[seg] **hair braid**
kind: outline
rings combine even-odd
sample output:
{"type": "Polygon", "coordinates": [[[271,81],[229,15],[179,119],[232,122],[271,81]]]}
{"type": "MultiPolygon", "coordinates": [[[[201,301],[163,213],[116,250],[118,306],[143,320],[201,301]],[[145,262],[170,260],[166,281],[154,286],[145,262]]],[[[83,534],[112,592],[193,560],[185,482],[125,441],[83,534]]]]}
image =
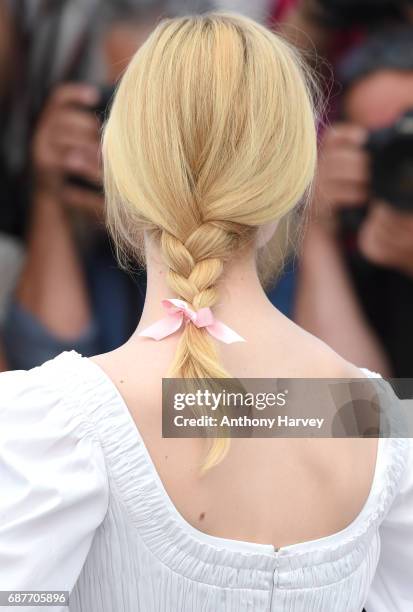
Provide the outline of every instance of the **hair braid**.
{"type": "MultiPolygon", "coordinates": [[[[171,288],[177,295],[186,301],[196,309],[203,307],[212,307],[215,303],[217,298],[216,285],[223,271],[223,262],[214,248],[203,252],[199,248],[197,237],[200,233],[200,228],[194,231],[195,237],[191,235],[184,243],[176,237],[164,230],[161,237],[161,247],[165,263],[169,267],[168,281],[171,288]]],[[[206,235],[205,226],[201,226],[206,235]]],[[[224,243],[225,236],[220,237],[224,243]]]]}
{"type": "MultiPolygon", "coordinates": [[[[211,223],[204,223],[194,230],[185,242],[165,230],[162,231],[160,243],[164,260],[169,268],[168,277],[169,286],[178,297],[186,301],[195,310],[205,307],[213,307],[218,297],[217,284],[223,271],[224,263],[232,242],[228,233],[223,229],[215,226],[211,223]]],[[[189,324],[185,326],[177,347],[175,357],[168,373],[170,377],[179,377],[187,379],[210,379],[227,378],[231,375],[220,365],[216,346],[206,330],[189,324]]],[[[208,452],[202,467],[203,472],[219,462],[229,450],[229,438],[215,438],[209,446],[208,452]]],[[[194,407],[193,411],[197,417],[204,413],[202,409],[194,407]]]]}
{"type": "MultiPolygon", "coordinates": [[[[224,230],[216,228],[212,223],[205,223],[194,230],[185,242],[163,229],[160,242],[164,260],[169,269],[168,276],[168,283],[174,293],[180,298],[184,300],[195,310],[205,307],[213,307],[217,300],[218,296],[217,284],[223,272],[225,254],[228,249],[228,236],[224,230]]],[[[207,377],[216,378],[229,376],[218,363],[215,346],[205,329],[199,329],[192,325],[187,325],[182,336],[175,360],[171,367],[171,373],[176,376],[199,378],[207,377]],[[194,345],[194,338],[198,339],[194,345]]]]}

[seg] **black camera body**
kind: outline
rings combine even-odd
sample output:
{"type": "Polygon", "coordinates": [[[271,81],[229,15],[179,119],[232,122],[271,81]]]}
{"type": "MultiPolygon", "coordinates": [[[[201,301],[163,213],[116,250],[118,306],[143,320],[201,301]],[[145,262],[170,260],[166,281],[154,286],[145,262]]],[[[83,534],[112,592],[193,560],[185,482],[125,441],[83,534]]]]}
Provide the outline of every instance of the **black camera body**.
{"type": "Polygon", "coordinates": [[[334,27],[348,27],[357,24],[364,24],[368,25],[374,22],[378,22],[393,18],[400,18],[402,14],[403,5],[411,3],[411,0],[317,0],[319,20],[327,26],[334,27]]]}
{"type": "Polygon", "coordinates": [[[99,87],[99,98],[98,102],[95,106],[90,108],[90,111],[97,115],[101,122],[103,123],[106,118],[110,108],[113,97],[115,93],[115,85],[104,85],[99,87]]]}
{"type": "Polygon", "coordinates": [[[392,126],[372,132],[369,137],[366,147],[371,157],[371,189],[374,197],[384,200],[400,210],[413,211],[413,108],[397,120],[392,126]]]}

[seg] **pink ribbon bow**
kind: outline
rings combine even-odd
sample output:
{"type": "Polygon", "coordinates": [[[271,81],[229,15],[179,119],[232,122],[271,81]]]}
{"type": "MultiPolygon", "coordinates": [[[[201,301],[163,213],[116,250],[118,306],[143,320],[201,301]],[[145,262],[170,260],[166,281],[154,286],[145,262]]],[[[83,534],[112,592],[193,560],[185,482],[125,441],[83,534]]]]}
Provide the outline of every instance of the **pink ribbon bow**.
{"type": "Polygon", "coordinates": [[[201,328],[205,327],[210,335],[219,340],[227,344],[238,342],[243,342],[246,340],[223,323],[215,319],[210,308],[206,307],[196,311],[192,310],[185,301],[178,299],[163,299],[162,304],[167,311],[167,316],[161,319],[145,329],[139,332],[139,336],[151,338],[158,341],[176,332],[182,325],[184,321],[193,323],[196,327],[201,328]]]}

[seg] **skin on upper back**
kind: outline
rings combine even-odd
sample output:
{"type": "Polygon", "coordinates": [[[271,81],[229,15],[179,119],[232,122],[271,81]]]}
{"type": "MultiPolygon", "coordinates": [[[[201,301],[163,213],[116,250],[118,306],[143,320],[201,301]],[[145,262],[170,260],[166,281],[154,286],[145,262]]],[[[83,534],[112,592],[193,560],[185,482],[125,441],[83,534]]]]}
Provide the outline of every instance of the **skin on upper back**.
{"type": "MultiPolygon", "coordinates": [[[[377,451],[377,439],[321,438],[233,439],[227,458],[203,476],[199,477],[199,467],[205,452],[204,441],[200,439],[161,438],[161,381],[167,370],[178,338],[172,336],[160,342],[146,341],[135,336],[119,350],[92,358],[109,376],[119,389],[143,438],[166,490],[180,514],[197,529],[219,537],[268,544],[279,547],[327,536],[343,529],[358,515],[369,494],[373,478],[377,451]]],[[[323,378],[363,378],[361,371],[341,358],[324,344],[283,317],[281,323],[279,316],[273,320],[269,317],[257,332],[253,341],[243,344],[220,347],[224,364],[234,376],[268,378],[282,377],[323,378]]]]}

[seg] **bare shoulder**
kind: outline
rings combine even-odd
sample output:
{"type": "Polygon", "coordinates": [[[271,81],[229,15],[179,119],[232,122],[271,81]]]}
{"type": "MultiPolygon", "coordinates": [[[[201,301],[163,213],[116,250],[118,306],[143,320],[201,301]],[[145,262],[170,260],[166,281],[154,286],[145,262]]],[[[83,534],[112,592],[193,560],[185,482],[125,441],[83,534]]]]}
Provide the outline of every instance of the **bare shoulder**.
{"type": "Polygon", "coordinates": [[[111,364],[113,360],[116,355],[118,349],[116,349],[116,350],[105,353],[94,355],[88,358],[89,360],[105,370],[111,364]]]}
{"type": "Polygon", "coordinates": [[[366,374],[361,368],[350,362],[341,356],[327,344],[323,341],[292,322],[291,322],[288,332],[291,338],[291,344],[295,346],[295,353],[297,357],[297,366],[300,370],[299,376],[311,378],[365,378],[366,374]]]}
{"type": "Polygon", "coordinates": [[[115,383],[124,378],[125,372],[125,356],[123,347],[120,347],[115,350],[89,357],[90,362],[91,361],[101,368],[115,383]]]}
{"type": "Polygon", "coordinates": [[[161,407],[162,377],[166,374],[169,364],[173,356],[172,352],[165,354],[164,346],[160,347],[158,343],[141,343],[130,340],[115,350],[105,353],[96,355],[90,358],[111,380],[118,389],[132,412],[139,406],[140,412],[151,409],[155,406],[161,407]]]}

